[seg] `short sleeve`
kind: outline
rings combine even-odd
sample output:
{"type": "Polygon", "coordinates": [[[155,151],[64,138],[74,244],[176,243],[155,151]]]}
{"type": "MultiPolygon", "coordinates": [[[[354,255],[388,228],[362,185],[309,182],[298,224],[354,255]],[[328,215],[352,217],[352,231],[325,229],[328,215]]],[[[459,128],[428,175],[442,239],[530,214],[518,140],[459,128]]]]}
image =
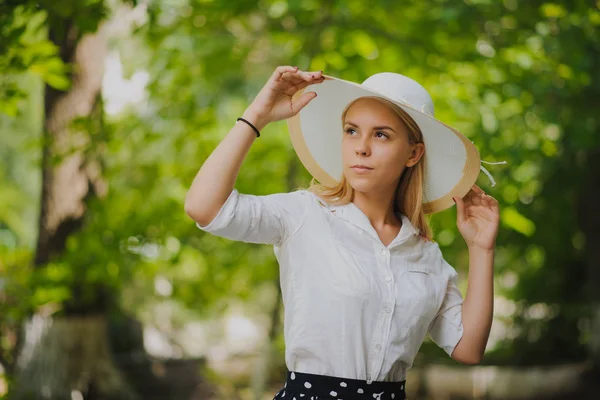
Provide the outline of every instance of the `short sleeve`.
{"type": "Polygon", "coordinates": [[[450,356],[463,335],[462,312],[463,297],[458,287],[458,275],[455,269],[442,258],[443,268],[449,275],[444,299],[438,312],[429,327],[428,331],[432,340],[450,356]]]}
{"type": "Polygon", "coordinates": [[[287,193],[278,193],[267,195],[253,195],[240,193],[234,188],[217,214],[208,225],[203,226],[196,222],[198,228],[213,235],[233,240],[251,243],[256,243],[280,245],[284,242],[299,229],[304,219],[308,203],[308,198],[304,190],[300,190],[287,193]]]}

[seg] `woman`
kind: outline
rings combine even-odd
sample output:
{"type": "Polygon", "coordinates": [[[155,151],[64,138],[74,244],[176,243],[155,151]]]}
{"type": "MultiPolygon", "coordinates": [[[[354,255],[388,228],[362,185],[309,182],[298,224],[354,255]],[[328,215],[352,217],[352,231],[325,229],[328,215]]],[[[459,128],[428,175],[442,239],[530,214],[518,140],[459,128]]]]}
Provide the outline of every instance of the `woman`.
{"type": "MultiPolygon", "coordinates": [[[[470,182],[466,194],[452,197],[457,206],[457,226],[470,251],[468,287],[464,303],[457,285],[457,272],[443,258],[423,215],[443,209],[448,194],[460,193],[453,189],[432,201],[427,199],[450,181],[454,188],[464,187],[466,168],[460,166],[461,175],[443,175],[451,162],[438,168],[430,155],[450,145],[440,123],[434,128],[429,96],[419,84],[398,74],[383,73],[366,80],[380,88],[371,93],[391,93],[339,100],[344,105],[338,132],[323,131],[319,123],[341,118],[330,106],[349,85],[319,92],[329,98],[317,105],[311,104],[319,91],[304,92],[305,87],[325,88],[323,72],[306,72],[290,66],[279,66],[239,120],[201,167],[186,197],[185,210],[201,230],[226,238],[247,242],[273,244],[280,268],[282,294],[285,307],[284,333],[286,345],[287,380],[274,399],[405,399],[405,377],[426,334],[455,360],[468,365],[480,362],[489,334],[492,318],[494,246],[499,222],[498,202],[470,182]],[[261,196],[238,193],[234,186],[242,161],[260,131],[270,122],[289,118],[295,148],[305,165],[321,181],[307,189],[261,196]],[[313,125],[317,134],[341,136],[340,163],[333,148],[318,156],[323,147],[298,142],[299,117],[302,108],[310,118],[304,125],[306,135],[313,125]],[[394,98],[416,105],[419,101],[426,119],[411,108],[402,106],[394,98]],[[323,184],[337,169],[341,171],[339,180],[323,184]]],[[[480,160],[468,151],[468,164],[480,160]]],[[[466,148],[470,142],[454,131],[466,148]]],[[[322,144],[327,147],[328,137],[322,136],[322,144]]]]}

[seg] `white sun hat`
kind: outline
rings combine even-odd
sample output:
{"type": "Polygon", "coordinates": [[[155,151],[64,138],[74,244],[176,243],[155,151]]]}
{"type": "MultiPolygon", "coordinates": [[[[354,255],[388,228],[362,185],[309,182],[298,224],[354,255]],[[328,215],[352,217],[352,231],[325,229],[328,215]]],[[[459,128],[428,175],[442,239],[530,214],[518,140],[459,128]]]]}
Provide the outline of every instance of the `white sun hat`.
{"type": "MultiPolygon", "coordinates": [[[[425,145],[423,195],[423,209],[425,213],[434,213],[447,209],[455,204],[451,197],[464,197],[475,183],[482,169],[495,186],[495,182],[489,172],[483,168],[479,153],[473,142],[455,129],[434,118],[434,109],[431,97],[425,88],[412,79],[398,73],[382,72],[370,76],[361,84],[325,75],[325,81],[311,85],[293,95],[295,100],[305,92],[314,91],[318,95],[297,114],[287,120],[291,141],[298,156],[305,167],[314,178],[322,184],[330,186],[337,184],[342,177],[342,123],[341,116],[344,109],[354,99],[365,96],[377,96],[392,101],[408,113],[421,129],[425,145]]],[[[505,164],[502,162],[488,164],[505,164]]]]}

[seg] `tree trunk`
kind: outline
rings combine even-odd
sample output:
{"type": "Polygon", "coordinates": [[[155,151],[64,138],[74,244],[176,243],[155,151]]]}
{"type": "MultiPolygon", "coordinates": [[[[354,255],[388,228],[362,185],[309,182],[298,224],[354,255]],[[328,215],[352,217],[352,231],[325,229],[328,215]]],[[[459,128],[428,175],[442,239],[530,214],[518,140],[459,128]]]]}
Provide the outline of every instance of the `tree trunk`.
{"type": "MultiPolygon", "coordinates": [[[[73,21],[49,18],[49,37],[60,49],[61,58],[73,68],[72,85],[66,93],[46,86],[45,96],[44,137],[42,163],[42,185],[39,222],[39,231],[34,262],[35,268],[40,269],[64,252],[67,239],[81,227],[86,211],[86,202],[90,197],[102,195],[105,191],[99,164],[85,156],[91,141],[90,132],[73,129],[72,122],[77,118],[90,116],[99,105],[107,46],[106,29],[102,24],[96,32],[81,37],[73,21]]],[[[95,314],[88,305],[81,306],[75,298],[65,316],[52,318],[34,315],[24,328],[12,394],[16,399],[43,398],[61,399],[66,398],[102,399],[113,398],[125,399],[134,397],[112,360],[105,317],[106,305],[101,301],[103,291],[99,288],[96,298],[100,300],[93,307],[95,314]]],[[[87,266],[70,266],[74,269],[87,266]]]]}
{"type": "Polygon", "coordinates": [[[51,40],[60,48],[60,53],[65,63],[72,63],[75,71],[72,78],[72,86],[68,92],[61,92],[47,85],[44,100],[45,112],[42,175],[41,211],[38,224],[39,232],[36,250],[35,263],[37,267],[42,266],[64,250],[67,237],[79,229],[85,213],[85,200],[94,194],[105,192],[98,164],[85,159],[84,151],[90,142],[89,132],[75,131],[69,127],[75,118],[88,116],[93,112],[101,87],[107,50],[105,29],[101,28],[94,34],[87,35],[79,40],[76,27],[69,21],[59,21],[49,28],[51,40]]]}
{"type": "Polygon", "coordinates": [[[18,399],[40,398],[51,399],[69,399],[74,398],[97,399],[128,399],[135,398],[135,394],[127,389],[119,371],[112,362],[110,347],[107,338],[107,322],[104,316],[93,316],[58,318],[45,318],[38,315],[33,317],[27,324],[25,331],[25,345],[20,355],[18,368],[19,372],[13,396],[18,399]]]}

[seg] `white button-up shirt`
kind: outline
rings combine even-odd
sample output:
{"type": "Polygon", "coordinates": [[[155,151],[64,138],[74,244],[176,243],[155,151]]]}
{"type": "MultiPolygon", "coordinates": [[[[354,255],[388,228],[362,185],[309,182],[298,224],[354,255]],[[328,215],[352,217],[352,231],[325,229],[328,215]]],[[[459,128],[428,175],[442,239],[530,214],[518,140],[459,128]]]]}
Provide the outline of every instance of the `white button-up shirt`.
{"type": "Polygon", "coordinates": [[[457,272],[444,259],[437,243],[425,240],[404,214],[400,214],[402,226],[398,235],[388,246],[384,245],[365,214],[353,203],[340,206],[331,205],[307,190],[258,196],[240,193],[234,189],[214,219],[206,226],[196,225],[202,230],[221,237],[246,242],[272,244],[280,267],[280,280],[284,305],[285,362],[288,370],[370,381],[403,381],[427,333],[450,356],[463,334],[461,314],[463,299],[457,285],[457,272]]]}

